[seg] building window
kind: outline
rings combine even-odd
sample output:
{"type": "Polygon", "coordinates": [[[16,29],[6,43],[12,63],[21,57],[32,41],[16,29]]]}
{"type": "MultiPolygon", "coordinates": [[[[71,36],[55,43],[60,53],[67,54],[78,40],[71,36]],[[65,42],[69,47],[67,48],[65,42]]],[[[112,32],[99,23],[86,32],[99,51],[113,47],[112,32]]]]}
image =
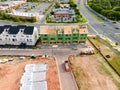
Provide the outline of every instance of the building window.
{"type": "Polygon", "coordinates": [[[70,40],[70,38],[66,38],[66,40],[70,40]]]}
{"type": "Polygon", "coordinates": [[[12,36],[15,37],[17,36],[12,36]]]}
{"type": "Polygon", "coordinates": [[[43,35],[46,37],[47,37],[47,35],[43,35]]]}
{"type": "Polygon", "coordinates": [[[59,38],[57,39],[62,40],[64,38],[59,38]]]}
{"type": "Polygon", "coordinates": [[[13,43],[15,40],[16,39],[12,39],[13,43]]]}
{"type": "Polygon", "coordinates": [[[81,34],[82,37],[84,34],[81,34]]]}
{"type": "Polygon", "coordinates": [[[18,40],[16,39],[12,39],[13,42],[16,42],[18,40]]]}
{"type": "Polygon", "coordinates": [[[79,39],[76,37],[74,38],[72,39],[79,39]]]}
{"type": "Polygon", "coordinates": [[[77,34],[73,34],[73,36],[79,36],[77,34]]]}
{"type": "Polygon", "coordinates": [[[47,38],[43,38],[43,40],[49,40],[47,38]]]}
{"type": "Polygon", "coordinates": [[[55,38],[51,38],[51,40],[55,40],[55,38]]]}

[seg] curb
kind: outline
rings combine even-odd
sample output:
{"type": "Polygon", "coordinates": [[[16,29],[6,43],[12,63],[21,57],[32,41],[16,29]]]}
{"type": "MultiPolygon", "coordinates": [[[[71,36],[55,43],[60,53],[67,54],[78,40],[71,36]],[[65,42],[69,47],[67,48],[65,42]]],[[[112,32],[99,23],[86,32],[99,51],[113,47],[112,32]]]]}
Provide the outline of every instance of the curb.
{"type": "Polygon", "coordinates": [[[53,56],[55,59],[58,72],[59,83],[60,85],[60,90],[64,90],[62,88],[60,77],[60,72],[58,66],[57,60],[55,56],[53,56]]]}

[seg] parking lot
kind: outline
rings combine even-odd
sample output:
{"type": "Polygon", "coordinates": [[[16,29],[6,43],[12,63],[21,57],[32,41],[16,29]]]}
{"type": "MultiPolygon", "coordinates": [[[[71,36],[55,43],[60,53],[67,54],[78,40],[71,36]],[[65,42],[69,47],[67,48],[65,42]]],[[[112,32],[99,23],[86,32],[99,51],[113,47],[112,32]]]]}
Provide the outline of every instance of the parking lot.
{"type": "Polygon", "coordinates": [[[15,9],[16,11],[20,11],[25,12],[25,10],[28,8],[32,8],[30,7],[35,6],[39,3],[31,2],[29,2],[25,4],[20,6],[20,7],[15,9]]]}
{"type": "Polygon", "coordinates": [[[40,3],[37,7],[32,9],[29,11],[27,12],[38,12],[41,16],[45,10],[50,4],[51,3],[40,3]]]}
{"type": "Polygon", "coordinates": [[[36,7],[27,11],[28,12],[37,12],[41,15],[42,15],[44,11],[50,4],[51,3],[39,3],[33,2],[29,2],[23,5],[18,8],[14,9],[17,11],[25,12],[26,10],[27,9],[32,7],[36,7]]]}

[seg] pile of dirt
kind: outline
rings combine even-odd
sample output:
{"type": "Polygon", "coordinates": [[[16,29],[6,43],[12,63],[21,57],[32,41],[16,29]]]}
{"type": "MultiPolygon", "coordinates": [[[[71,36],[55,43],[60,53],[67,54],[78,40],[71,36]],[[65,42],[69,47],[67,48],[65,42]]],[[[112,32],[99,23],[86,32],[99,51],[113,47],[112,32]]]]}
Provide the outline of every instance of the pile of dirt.
{"type": "Polygon", "coordinates": [[[24,72],[24,68],[26,64],[36,63],[45,62],[48,64],[48,70],[46,75],[47,81],[48,90],[60,90],[60,86],[59,82],[57,69],[56,62],[54,59],[44,58],[37,57],[36,59],[32,60],[31,60],[27,58],[26,60],[20,61],[13,61],[12,63],[0,64],[0,90],[19,90],[21,85],[20,82],[20,78],[21,80],[22,75],[24,72]]]}

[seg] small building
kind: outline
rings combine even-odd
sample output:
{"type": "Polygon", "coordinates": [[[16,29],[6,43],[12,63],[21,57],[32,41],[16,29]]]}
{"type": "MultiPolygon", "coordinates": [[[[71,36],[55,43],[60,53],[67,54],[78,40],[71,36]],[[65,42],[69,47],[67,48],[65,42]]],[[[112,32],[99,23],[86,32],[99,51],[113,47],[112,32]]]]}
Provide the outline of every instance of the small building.
{"type": "Polygon", "coordinates": [[[50,18],[52,22],[76,22],[76,18],[75,11],[74,9],[70,7],[70,4],[60,4],[60,8],[57,8],[52,11],[55,13],[51,14],[54,16],[54,19],[50,18]]]}
{"type": "Polygon", "coordinates": [[[34,44],[37,42],[38,38],[38,31],[36,27],[32,26],[21,25],[15,26],[7,25],[3,25],[5,26],[0,26],[0,45],[19,45],[24,44],[30,46],[36,45],[34,44]]]}
{"type": "Polygon", "coordinates": [[[27,12],[21,12],[13,10],[10,14],[9,12],[8,15],[12,16],[15,17],[13,16],[18,16],[20,18],[29,18],[34,17],[36,21],[40,20],[41,17],[40,17],[39,13],[36,12],[36,13],[29,12],[31,13],[27,12]]]}
{"type": "Polygon", "coordinates": [[[62,8],[64,9],[59,8],[61,9],[55,9],[54,12],[54,16],[59,17],[69,17],[75,15],[75,13],[73,9],[69,10],[71,9],[62,8]]]}
{"type": "Polygon", "coordinates": [[[69,26],[40,26],[40,30],[39,32],[41,43],[75,43],[73,42],[79,43],[81,42],[86,43],[87,35],[88,34],[87,27],[86,25],[76,25],[72,26],[68,25],[69,26]]]}

